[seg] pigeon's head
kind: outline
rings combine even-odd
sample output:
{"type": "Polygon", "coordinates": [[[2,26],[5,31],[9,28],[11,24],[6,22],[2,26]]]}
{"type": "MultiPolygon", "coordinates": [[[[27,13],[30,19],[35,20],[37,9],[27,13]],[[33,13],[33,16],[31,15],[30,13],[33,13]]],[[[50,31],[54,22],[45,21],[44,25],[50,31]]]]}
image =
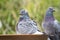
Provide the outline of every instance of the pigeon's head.
{"type": "Polygon", "coordinates": [[[26,9],[21,9],[20,12],[20,16],[25,17],[23,18],[28,18],[29,17],[28,12],[26,9]]]}
{"type": "Polygon", "coordinates": [[[46,13],[46,16],[52,16],[53,14],[54,11],[55,13],[55,9],[53,7],[49,7],[46,13]]]}
{"type": "Polygon", "coordinates": [[[28,15],[28,11],[25,9],[21,9],[20,11],[20,15],[28,15]]]}
{"type": "Polygon", "coordinates": [[[48,11],[53,12],[55,12],[55,9],[53,7],[49,7],[48,10],[48,11]]]}
{"type": "Polygon", "coordinates": [[[53,7],[49,7],[47,11],[45,16],[45,20],[49,20],[47,21],[51,20],[54,20],[53,12],[55,12],[55,9],[53,7]]]}

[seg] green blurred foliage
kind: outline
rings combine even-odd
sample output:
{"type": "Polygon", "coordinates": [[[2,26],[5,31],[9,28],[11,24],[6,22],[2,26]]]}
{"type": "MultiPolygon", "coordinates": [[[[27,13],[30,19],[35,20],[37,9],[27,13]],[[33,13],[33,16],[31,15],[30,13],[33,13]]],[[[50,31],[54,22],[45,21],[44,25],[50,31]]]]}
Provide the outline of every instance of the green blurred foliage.
{"type": "Polygon", "coordinates": [[[2,27],[0,27],[0,34],[15,34],[15,30],[16,24],[18,20],[19,16],[19,12],[21,8],[23,8],[27,9],[31,18],[32,19],[36,21],[38,25],[38,29],[39,27],[42,32],[43,30],[41,26],[42,21],[44,17],[44,15],[46,12],[47,8],[52,6],[53,7],[55,8],[56,12],[54,14],[55,18],[59,21],[60,21],[60,0],[0,0],[0,20],[2,24],[2,27]]]}

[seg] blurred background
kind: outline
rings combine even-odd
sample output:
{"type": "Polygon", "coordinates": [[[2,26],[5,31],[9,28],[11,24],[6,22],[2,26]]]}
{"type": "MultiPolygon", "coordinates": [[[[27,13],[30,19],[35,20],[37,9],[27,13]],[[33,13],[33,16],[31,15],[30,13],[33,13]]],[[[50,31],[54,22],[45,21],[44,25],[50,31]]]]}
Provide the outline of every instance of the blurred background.
{"type": "Polygon", "coordinates": [[[19,13],[21,8],[24,8],[28,10],[30,18],[36,21],[37,25],[38,23],[38,27],[42,32],[43,30],[41,26],[41,23],[43,19],[46,12],[47,8],[52,6],[53,7],[55,8],[56,12],[54,14],[55,18],[59,21],[60,21],[60,0],[0,0],[0,34],[15,34],[15,28],[19,18],[19,13]]]}

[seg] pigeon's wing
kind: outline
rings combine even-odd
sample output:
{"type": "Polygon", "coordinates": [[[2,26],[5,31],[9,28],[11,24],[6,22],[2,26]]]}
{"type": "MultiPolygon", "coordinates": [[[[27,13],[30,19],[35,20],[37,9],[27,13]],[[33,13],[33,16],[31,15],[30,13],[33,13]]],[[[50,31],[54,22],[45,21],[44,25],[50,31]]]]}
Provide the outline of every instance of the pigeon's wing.
{"type": "Polygon", "coordinates": [[[53,34],[58,33],[57,25],[56,27],[53,20],[52,22],[43,22],[42,26],[46,34],[51,35],[55,35],[53,34]]]}
{"type": "Polygon", "coordinates": [[[55,27],[59,30],[57,31],[60,32],[60,24],[57,19],[56,21],[55,19],[54,23],[55,27]]]}
{"type": "Polygon", "coordinates": [[[36,26],[37,26],[37,23],[33,20],[31,20],[32,23],[36,26]]]}
{"type": "Polygon", "coordinates": [[[33,25],[37,30],[37,31],[41,32],[40,31],[36,22],[35,21],[30,19],[30,20],[33,25]]]}
{"type": "Polygon", "coordinates": [[[36,30],[37,29],[33,26],[35,25],[33,24],[29,21],[22,21],[18,23],[17,28],[17,33],[22,34],[31,34],[35,32],[36,30]]]}
{"type": "Polygon", "coordinates": [[[48,22],[46,23],[47,22],[43,23],[43,27],[46,34],[50,36],[49,37],[50,39],[59,40],[59,37],[58,32],[56,27],[55,27],[53,22],[48,22]],[[52,34],[54,38],[50,38],[52,37],[52,34]]]}
{"type": "Polygon", "coordinates": [[[37,31],[34,33],[31,34],[44,34],[41,32],[40,31],[37,26],[37,24],[34,20],[28,19],[27,21],[33,25],[33,28],[37,31]]]}
{"type": "Polygon", "coordinates": [[[37,26],[37,23],[33,20],[30,19],[29,21],[30,21],[32,25],[33,23],[33,27],[37,30],[35,33],[32,34],[44,34],[41,32],[40,31],[37,26]]]}

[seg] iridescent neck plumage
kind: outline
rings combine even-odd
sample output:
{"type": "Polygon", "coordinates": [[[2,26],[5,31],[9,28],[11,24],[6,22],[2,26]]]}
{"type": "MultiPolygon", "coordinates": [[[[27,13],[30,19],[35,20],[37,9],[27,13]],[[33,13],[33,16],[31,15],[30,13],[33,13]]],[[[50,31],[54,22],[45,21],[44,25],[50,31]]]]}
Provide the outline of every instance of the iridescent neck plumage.
{"type": "Polygon", "coordinates": [[[47,12],[45,16],[45,19],[43,20],[48,21],[54,21],[54,18],[53,13],[49,12],[47,12]]]}
{"type": "Polygon", "coordinates": [[[29,19],[29,16],[20,16],[20,21],[24,20],[29,19]]]}

